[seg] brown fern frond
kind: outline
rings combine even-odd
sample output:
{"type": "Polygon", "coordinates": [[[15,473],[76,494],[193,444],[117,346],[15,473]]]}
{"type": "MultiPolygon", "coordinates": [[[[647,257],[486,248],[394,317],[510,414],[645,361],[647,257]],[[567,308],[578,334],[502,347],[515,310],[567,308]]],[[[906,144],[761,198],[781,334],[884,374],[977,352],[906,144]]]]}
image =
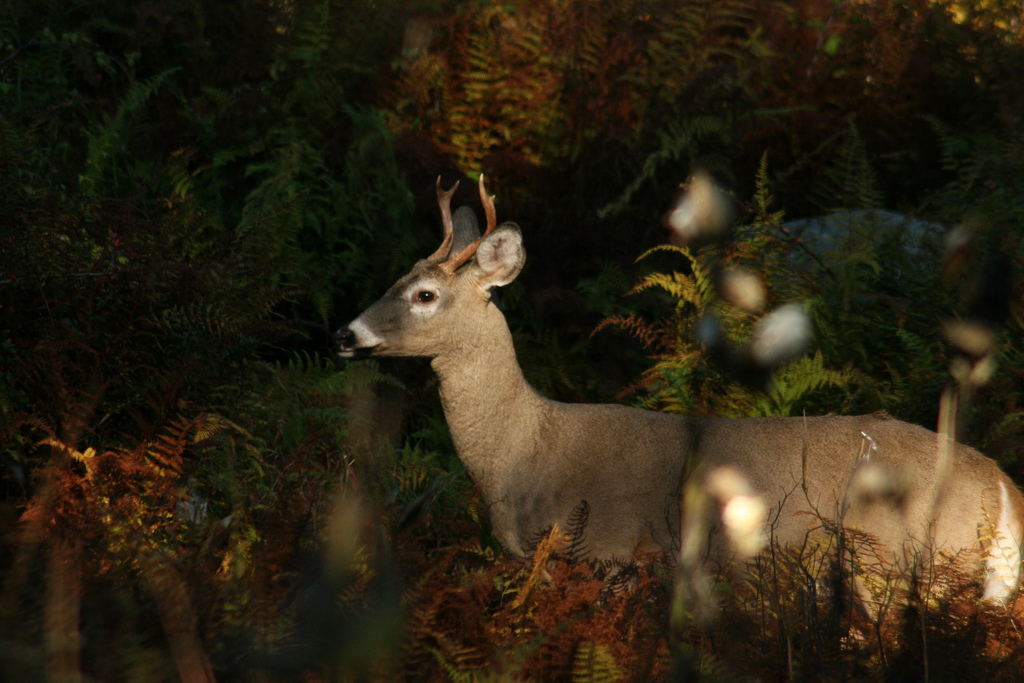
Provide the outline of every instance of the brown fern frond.
{"type": "Polygon", "coordinates": [[[670,350],[672,345],[672,336],[666,327],[667,321],[663,320],[658,323],[651,323],[637,314],[631,313],[627,315],[616,315],[603,319],[595,328],[590,337],[611,326],[617,328],[637,339],[652,352],[665,352],[670,350]]]}
{"type": "Polygon", "coordinates": [[[561,550],[567,545],[567,538],[556,523],[548,535],[539,543],[533,555],[530,574],[511,605],[511,610],[517,610],[523,607],[545,575],[546,571],[546,564],[552,554],[561,550]]]}

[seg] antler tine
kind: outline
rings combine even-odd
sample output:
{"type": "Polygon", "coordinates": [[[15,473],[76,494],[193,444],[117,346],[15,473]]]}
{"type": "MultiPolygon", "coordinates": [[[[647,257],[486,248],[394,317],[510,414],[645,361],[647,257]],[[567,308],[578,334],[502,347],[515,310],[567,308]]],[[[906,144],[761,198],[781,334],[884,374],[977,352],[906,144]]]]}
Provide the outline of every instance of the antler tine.
{"type": "Polygon", "coordinates": [[[436,189],[439,206],[441,210],[444,234],[442,242],[440,246],[427,260],[440,261],[448,257],[450,253],[454,237],[453,223],[450,204],[451,200],[459,185],[458,180],[451,189],[447,191],[442,191],[441,176],[439,175],[436,182],[436,189]]]}
{"type": "Polygon", "coordinates": [[[453,278],[456,270],[474,256],[482,240],[497,228],[496,213],[493,195],[487,195],[484,185],[484,177],[481,173],[479,185],[480,194],[487,219],[487,226],[482,236],[465,247],[457,254],[440,263],[440,268],[453,278]]]}
{"type": "Polygon", "coordinates": [[[485,212],[487,220],[487,225],[486,230],[483,235],[485,237],[492,232],[497,227],[496,216],[496,212],[494,202],[495,196],[487,194],[484,184],[484,176],[481,172],[479,183],[479,191],[481,199],[485,212]]]}

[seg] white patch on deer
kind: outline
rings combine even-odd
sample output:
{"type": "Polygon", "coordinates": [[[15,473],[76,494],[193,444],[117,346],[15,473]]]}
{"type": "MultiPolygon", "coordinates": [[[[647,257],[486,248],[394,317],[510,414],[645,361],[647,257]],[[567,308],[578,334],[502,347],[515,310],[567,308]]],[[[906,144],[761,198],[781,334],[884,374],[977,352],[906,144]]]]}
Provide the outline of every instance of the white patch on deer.
{"type": "Polygon", "coordinates": [[[379,346],[385,341],[376,335],[358,318],[349,324],[348,328],[354,334],[358,348],[369,348],[379,346]]]}
{"type": "Polygon", "coordinates": [[[405,300],[411,302],[409,310],[412,315],[421,318],[426,318],[430,317],[439,309],[438,305],[442,296],[436,284],[431,281],[418,281],[408,288],[405,293],[405,300]],[[433,299],[429,302],[418,302],[416,296],[423,291],[429,292],[433,295],[433,299]]]}
{"type": "Polygon", "coordinates": [[[1020,574],[1021,558],[1021,539],[1019,535],[1021,520],[1016,519],[1011,501],[1005,483],[999,482],[1001,512],[996,525],[992,532],[993,537],[985,559],[986,571],[984,599],[1005,601],[1016,589],[1020,574]]]}

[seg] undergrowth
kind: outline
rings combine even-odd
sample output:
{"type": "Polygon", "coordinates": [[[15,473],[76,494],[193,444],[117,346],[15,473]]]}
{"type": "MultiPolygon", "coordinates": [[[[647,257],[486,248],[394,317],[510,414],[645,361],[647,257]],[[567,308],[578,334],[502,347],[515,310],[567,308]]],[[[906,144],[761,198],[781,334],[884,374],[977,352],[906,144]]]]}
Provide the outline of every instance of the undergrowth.
{"type": "Polygon", "coordinates": [[[1020,24],[1012,3],[642,2],[315,0],[200,3],[11,0],[0,18],[0,662],[6,680],[500,680],[971,679],[1012,680],[1021,672],[1020,607],[977,606],[977,589],[955,564],[923,584],[870,581],[885,618],[875,621],[853,609],[848,579],[886,573],[881,558],[846,563],[819,550],[836,542],[827,528],[818,549],[771,548],[743,580],[717,584],[720,619],[706,629],[678,616],[668,562],[590,566],[556,532],[526,561],[502,555],[445,427],[427,367],[410,363],[343,363],[334,358],[329,333],[386,290],[438,238],[434,178],[485,171],[499,194],[499,212],[523,225],[530,265],[503,300],[526,374],[544,393],[580,402],[622,397],[645,407],[699,416],[886,411],[932,426],[953,356],[937,320],[982,318],[995,326],[998,368],[972,402],[959,435],[991,455],[1019,482],[1024,476],[1024,321],[1019,310],[1022,219],[1020,24]],[[815,349],[765,382],[735,376],[692,336],[705,315],[716,315],[726,339],[740,344],[770,309],[785,302],[802,302],[815,323],[815,349]],[[745,211],[730,243],[705,252],[664,246],[658,218],[681,180],[700,166],[733,183],[745,211]],[[720,267],[757,272],[768,292],[765,309],[738,312],[712,294],[720,267]],[[401,53],[402,34],[411,18],[430,28],[419,52],[401,53]],[[829,215],[818,234],[786,219],[829,215]]]}
{"type": "Polygon", "coordinates": [[[656,557],[614,566],[573,561],[565,556],[569,538],[550,534],[527,561],[503,558],[472,540],[423,553],[414,543],[402,543],[396,558],[410,581],[403,600],[406,612],[401,678],[418,681],[480,681],[513,680],[559,681],[730,680],[887,680],[898,673],[922,680],[930,667],[933,678],[1013,680],[1024,644],[1012,625],[1024,609],[1016,599],[1006,606],[980,603],[979,577],[963,570],[968,558],[937,557],[934,562],[896,565],[868,534],[809,518],[807,540],[801,547],[772,544],[754,559],[720,568],[714,578],[717,619],[701,627],[685,609],[669,620],[675,600],[671,567],[656,557]]]}

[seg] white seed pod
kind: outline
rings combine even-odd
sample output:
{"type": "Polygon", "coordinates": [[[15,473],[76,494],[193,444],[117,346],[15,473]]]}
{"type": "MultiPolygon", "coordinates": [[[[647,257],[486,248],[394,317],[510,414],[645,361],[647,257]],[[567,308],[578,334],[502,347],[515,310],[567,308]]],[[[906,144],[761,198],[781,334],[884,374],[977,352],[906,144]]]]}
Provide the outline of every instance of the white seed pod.
{"type": "Polygon", "coordinates": [[[721,508],[721,520],[731,546],[744,556],[751,557],[757,554],[764,545],[766,538],[764,528],[767,515],[767,507],[763,499],[754,493],[749,482],[737,468],[726,466],[714,468],[707,476],[705,485],[707,493],[717,501],[721,508]]]}
{"type": "Polygon", "coordinates": [[[744,556],[753,557],[763,548],[766,541],[766,535],[764,531],[764,523],[767,513],[766,505],[760,496],[752,495],[740,495],[729,499],[725,504],[722,510],[722,521],[732,547],[744,556]]]}
{"type": "Polygon", "coordinates": [[[760,367],[772,369],[798,357],[808,348],[812,335],[812,323],[802,304],[790,303],[777,309],[756,324],[752,333],[749,349],[750,358],[760,367]]]}
{"type": "Polygon", "coordinates": [[[855,508],[870,504],[882,502],[898,505],[902,504],[914,479],[913,474],[906,470],[896,470],[887,464],[872,460],[858,463],[848,485],[844,508],[855,508]]]}
{"type": "Polygon", "coordinates": [[[948,340],[960,350],[974,357],[980,357],[988,355],[995,347],[996,333],[988,326],[982,323],[964,320],[954,320],[943,323],[943,331],[948,340]]]}
{"type": "Polygon", "coordinates": [[[708,174],[703,172],[696,172],[692,177],[686,190],[676,201],[673,206],[663,217],[663,223],[670,232],[669,241],[679,246],[696,245],[725,238],[735,219],[736,213],[735,203],[730,196],[716,185],[708,174]]]}
{"type": "Polygon", "coordinates": [[[717,288],[720,297],[727,302],[748,312],[753,312],[763,308],[766,297],[765,288],[761,277],[749,270],[741,267],[733,267],[723,270],[717,281],[717,288]]]}
{"type": "Polygon", "coordinates": [[[967,384],[976,387],[984,386],[991,378],[994,373],[997,366],[994,355],[990,354],[984,357],[975,363],[967,378],[967,384]]]}

